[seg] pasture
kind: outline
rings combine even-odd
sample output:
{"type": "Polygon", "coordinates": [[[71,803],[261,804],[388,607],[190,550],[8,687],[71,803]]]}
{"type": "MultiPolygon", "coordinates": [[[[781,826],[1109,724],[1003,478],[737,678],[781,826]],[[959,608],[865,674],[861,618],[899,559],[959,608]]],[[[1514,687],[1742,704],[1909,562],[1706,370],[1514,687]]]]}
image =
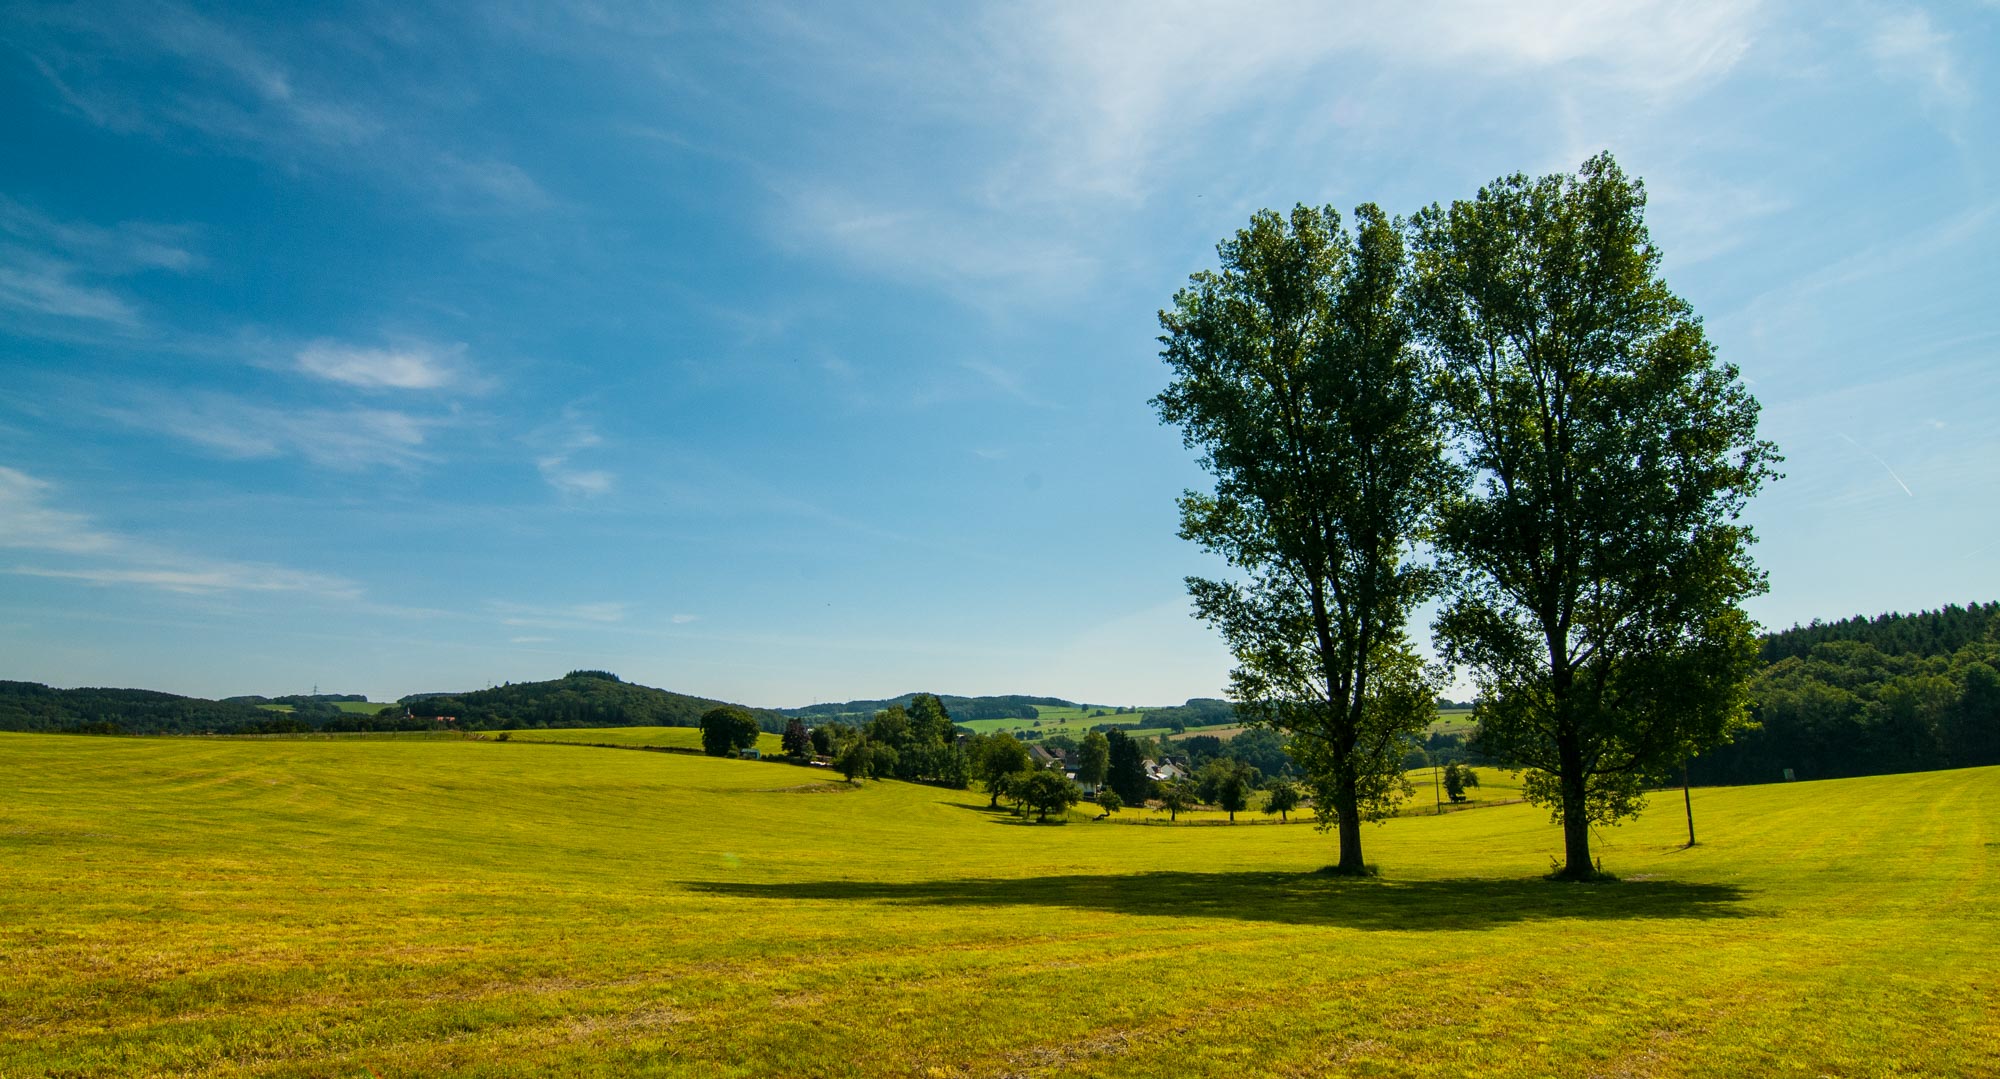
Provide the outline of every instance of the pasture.
{"type": "MultiPolygon", "coordinates": [[[[526,729],[506,732],[511,740],[625,747],[667,748],[700,751],[702,747],[699,727],[634,726],[630,727],[526,729]]],[[[758,749],[762,754],[775,754],[782,752],[782,741],[779,735],[764,732],[758,736],[758,749]]],[[[483,737],[496,739],[502,732],[484,732],[483,737]]]]}
{"type": "Polygon", "coordinates": [[[1308,827],[1031,825],[985,809],[985,795],[891,782],[848,786],[797,766],[509,740],[0,738],[0,1075],[1176,1076],[1848,1076],[2000,1074],[1999,768],[1695,792],[1702,845],[1684,851],[1678,792],[1659,794],[1647,817],[1602,833],[1598,850],[1621,882],[1572,886],[1541,880],[1561,842],[1544,811],[1520,804],[1394,819],[1365,832],[1381,878],[1346,882],[1313,872],[1332,859],[1331,839],[1308,827]]]}
{"type": "MultiPolygon", "coordinates": [[[[394,702],[339,701],[329,702],[339,711],[344,713],[373,716],[385,708],[398,706],[394,702]]],[[[292,704],[264,704],[257,706],[265,710],[290,714],[296,710],[292,704]]]]}

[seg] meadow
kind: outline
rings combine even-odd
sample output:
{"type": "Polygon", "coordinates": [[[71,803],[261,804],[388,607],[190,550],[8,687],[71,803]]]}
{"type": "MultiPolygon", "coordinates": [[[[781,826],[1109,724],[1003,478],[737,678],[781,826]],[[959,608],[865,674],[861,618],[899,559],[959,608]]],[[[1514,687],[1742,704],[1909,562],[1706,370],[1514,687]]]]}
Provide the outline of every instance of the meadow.
{"type": "MultiPolygon", "coordinates": [[[[396,706],[396,702],[342,701],[329,702],[337,710],[344,713],[360,715],[375,715],[383,709],[396,706]]],[[[288,704],[264,704],[257,706],[265,710],[284,713],[291,713],[295,711],[295,706],[288,704]]]]}
{"type": "Polygon", "coordinates": [[[1331,840],[1307,825],[1116,827],[1085,819],[1038,827],[986,809],[985,795],[889,782],[850,786],[820,771],[782,764],[493,740],[103,738],[0,734],[0,1075],[1176,1076],[2000,1075],[1999,768],[1694,792],[1702,845],[1684,851],[1678,791],[1659,794],[1646,817],[1600,834],[1599,850],[1618,883],[1565,885],[1541,880],[1561,842],[1545,812],[1520,803],[1390,820],[1365,832],[1380,878],[1343,881],[1314,872],[1333,859],[1331,840]]]}
{"type": "MultiPolygon", "coordinates": [[[[506,732],[510,740],[604,746],[643,748],[667,748],[700,752],[702,745],[699,727],[628,726],[629,727],[532,729],[506,732]]],[[[765,732],[758,736],[758,749],[765,754],[782,753],[782,739],[777,735],[765,732]]],[[[482,737],[497,738],[501,732],[484,732],[482,737]]]]}
{"type": "Polygon", "coordinates": [[[1053,706],[1037,706],[1038,716],[1034,719],[1012,718],[957,721],[957,726],[980,733],[1013,732],[1017,734],[1033,732],[1041,736],[1064,734],[1080,738],[1094,727],[1105,724],[1141,724],[1140,728],[1127,733],[1143,735],[1155,735],[1169,733],[1166,727],[1144,727],[1145,715],[1141,710],[1120,714],[1110,707],[1094,706],[1061,707],[1053,706]]]}

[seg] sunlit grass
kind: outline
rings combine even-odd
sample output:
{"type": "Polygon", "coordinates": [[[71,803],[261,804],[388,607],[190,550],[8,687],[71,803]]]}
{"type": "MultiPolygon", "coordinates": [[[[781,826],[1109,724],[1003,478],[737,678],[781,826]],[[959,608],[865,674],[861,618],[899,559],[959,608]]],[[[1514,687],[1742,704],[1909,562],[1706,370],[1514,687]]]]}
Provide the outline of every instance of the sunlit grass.
{"type": "Polygon", "coordinates": [[[1598,840],[1614,885],[1562,885],[1541,880],[1561,842],[1544,811],[1520,804],[1395,819],[1365,832],[1379,880],[1346,882],[1313,872],[1333,859],[1332,840],[1308,827],[1033,826],[985,809],[985,795],[894,783],[847,784],[793,765],[498,741],[128,739],[0,735],[0,1075],[1095,1075],[1975,1075],[2000,1073],[1996,768],[1694,793],[1702,845],[1684,851],[1679,797],[1598,840]]]}
{"type": "MultiPolygon", "coordinates": [[[[603,728],[559,728],[522,730],[506,732],[511,740],[639,747],[657,747],[696,750],[702,749],[699,727],[607,727],[603,728]]],[[[777,735],[765,733],[759,736],[758,748],[763,754],[782,752],[782,739],[777,735]]],[[[501,732],[482,732],[486,738],[497,738],[501,732]]]]}

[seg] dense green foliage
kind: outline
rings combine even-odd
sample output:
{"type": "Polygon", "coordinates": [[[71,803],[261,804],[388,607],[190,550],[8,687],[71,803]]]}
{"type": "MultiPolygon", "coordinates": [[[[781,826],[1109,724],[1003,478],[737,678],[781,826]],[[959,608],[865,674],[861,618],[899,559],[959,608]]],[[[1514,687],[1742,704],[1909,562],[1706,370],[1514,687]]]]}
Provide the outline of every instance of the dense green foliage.
{"type": "Polygon", "coordinates": [[[327,703],[324,712],[294,713],[271,712],[246,699],[216,701],[147,690],[100,688],[56,689],[37,683],[0,680],[0,730],[29,731],[66,731],[111,734],[281,733],[308,730],[387,730],[432,728],[437,725],[428,719],[412,723],[400,718],[345,714],[327,703]]]}
{"type": "Polygon", "coordinates": [[[1700,783],[1753,783],[1780,780],[1788,769],[1799,779],[1831,778],[2000,763],[2000,604],[1976,604],[1908,615],[1893,614],[1794,628],[1765,638],[1764,654],[1780,658],[1760,672],[1750,688],[1755,727],[1692,762],[1691,775],[1700,783]]]}
{"type": "Polygon", "coordinates": [[[1288,821],[1290,812],[1296,810],[1300,803],[1300,796],[1297,787],[1289,781],[1279,781],[1270,786],[1263,808],[1263,812],[1280,816],[1281,820],[1288,821]]]}
{"type": "Polygon", "coordinates": [[[1144,720],[1148,726],[1168,728],[1177,731],[1192,727],[1200,727],[1241,722],[1242,718],[1235,704],[1226,700],[1210,698],[1191,698],[1182,705],[1162,708],[1149,708],[1144,713],[1144,720]]]}
{"type": "Polygon", "coordinates": [[[1146,776],[1140,744],[1122,731],[1115,730],[1107,733],[1107,748],[1108,766],[1105,781],[1127,805],[1141,805],[1152,795],[1154,783],[1146,776]]]}
{"type": "Polygon", "coordinates": [[[1082,800],[1082,791],[1061,772],[1047,769],[1029,771],[1011,790],[1012,796],[1039,814],[1038,820],[1045,821],[1051,812],[1061,814],[1082,800]]]}
{"type": "Polygon", "coordinates": [[[710,756],[727,756],[755,746],[760,732],[756,719],[743,707],[731,705],[722,705],[710,709],[703,713],[699,721],[700,736],[704,753],[710,756]]]}
{"type": "Polygon", "coordinates": [[[1990,639],[2000,618],[2000,602],[1974,603],[1963,606],[1953,604],[1934,611],[1922,611],[1912,614],[1888,613],[1872,617],[1856,616],[1829,623],[1818,621],[1762,636],[1759,655],[1769,664],[1791,657],[1805,657],[1822,644],[1844,641],[1862,643],[1887,656],[1938,656],[1955,654],[1969,645],[1990,639]]]}
{"type": "MultiPolygon", "coordinates": [[[[574,671],[559,680],[510,684],[478,691],[404,699],[415,716],[453,716],[458,727],[473,730],[545,727],[660,726],[697,726],[703,713],[724,703],[628,683],[599,671],[574,671]]],[[[786,717],[766,709],[748,709],[762,730],[778,734],[785,728],[786,717]]]]}
{"type": "Polygon", "coordinates": [[[1214,735],[1195,735],[1173,740],[1171,744],[1175,751],[1187,755],[1190,766],[1197,770],[1214,758],[1227,758],[1239,761],[1266,775],[1290,774],[1296,771],[1295,763],[1287,752],[1288,739],[1282,733],[1266,728],[1251,728],[1225,739],[1214,735]]]}
{"type": "Polygon", "coordinates": [[[1316,780],[1322,819],[1338,829],[1340,871],[1362,874],[1361,821],[1388,813],[1400,791],[1405,740],[1431,722],[1436,691],[1403,631],[1410,609],[1430,592],[1433,574],[1409,557],[1447,480],[1437,410],[1405,298],[1410,269],[1401,226],[1372,204],[1357,208],[1352,232],[1333,208],[1295,207],[1288,217],[1266,210],[1218,247],[1219,270],[1194,274],[1161,317],[1163,352],[1174,379],[1154,401],[1163,421],[1177,425],[1214,481],[1213,491],[1188,491],[1181,498],[1181,536],[1224,558],[1240,575],[1226,579],[1187,578],[1196,614],[1217,629],[1235,656],[1230,692],[1248,718],[1291,733],[1297,762],[1316,780]]]}
{"type": "Polygon", "coordinates": [[[1778,460],[1774,446],[1757,438],[1758,406],[1730,364],[1719,361],[1694,311],[1659,276],[1661,257],[1644,224],[1645,190],[1603,153],[1572,175],[1502,177],[1470,199],[1425,209],[1413,221],[1417,320],[1436,367],[1436,387],[1470,483],[1437,511],[1436,544],[1453,586],[1435,625],[1446,660],[1471,668],[1481,689],[1480,740],[1489,754],[1529,766],[1527,793],[1566,825],[1565,875],[1590,876],[1589,827],[1635,814],[1643,787],[1693,753],[1724,742],[1744,714],[1756,650],[1742,601],[1764,590],[1740,513],[1778,460]]]}

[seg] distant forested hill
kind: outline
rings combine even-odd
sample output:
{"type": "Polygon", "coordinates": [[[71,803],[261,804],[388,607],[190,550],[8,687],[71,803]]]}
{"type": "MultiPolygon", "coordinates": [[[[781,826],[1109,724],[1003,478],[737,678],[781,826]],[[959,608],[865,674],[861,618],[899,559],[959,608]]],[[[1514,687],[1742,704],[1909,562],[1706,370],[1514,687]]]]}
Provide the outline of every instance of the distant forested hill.
{"type": "MultiPolygon", "coordinates": [[[[969,697],[939,694],[939,698],[954,721],[962,722],[991,719],[1035,719],[1040,707],[1063,708],[1077,707],[1076,703],[1059,698],[1016,695],[969,697]]],[[[913,692],[886,699],[821,704],[777,710],[784,715],[805,718],[831,718],[843,716],[870,716],[893,705],[908,706],[918,693],[913,692]]]]}
{"type": "Polygon", "coordinates": [[[82,731],[108,733],[187,733],[261,731],[293,728],[298,722],[245,702],[209,700],[147,690],[102,688],[57,689],[37,683],[0,680],[0,729],[18,731],[82,731]]]}
{"type": "Polygon", "coordinates": [[[1238,717],[1234,703],[1225,700],[1209,698],[1190,698],[1181,706],[1145,709],[1145,725],[1178,729],[1236,722],[1238,717]]]}
{"type": "MultiPolygon", "coordinates": [[[[695,726],[701,714],[722,702],[626,683],[608,672],[578,671],[556,680],[515,684],[467,693],[423,695],[405,699],[405,707],[392,707],[375,716],[340,713],[328,702],[316,702],[322,710],[300,708],[295,700],[280,698],[300,710],[280,714],[257,706],[267,699],[254,697],[216,701],[138,689],[56,689],[36,683],[0,681],[0,730],[143,734],[252,733],[434,729],[443,725],[437,717],[450,716],[458,729],[609,726],[695,726]]],[[[768,710],[750,709],[764,729],[781,733],[786,718],[768,710]]]]}
{"type": "Polygon", "coordinates": [[[2000,763],[2000,602],[1914,613],[1861,617],[1794,628],[1764,637],[1763,654],[1769,663],[1752,684],[1752,706],[1757,728],[1740,734],[1734,743],[1694,761],[1692,772],[1698,782],[1751,783],[1779,780],[1789,768],[1798,779],[1831,778],[2000,763]]]}
{"type": "MultiPolygon", "coordinates": [[[[616,675],[601,671],[574,671],[560,679],[540,682],[515,683],[483,690],[445,694],[423,694],[402,698],[411,713],[423,717],[452,716],[462,729],[494,729],[542,727],[651,726],[697,726],[702,713],[725,702],[685,695],[621,681],[616,675]]],[[[783,732],[786,716],[769,709],[749,709],[766,731],[783,732]]]]}

